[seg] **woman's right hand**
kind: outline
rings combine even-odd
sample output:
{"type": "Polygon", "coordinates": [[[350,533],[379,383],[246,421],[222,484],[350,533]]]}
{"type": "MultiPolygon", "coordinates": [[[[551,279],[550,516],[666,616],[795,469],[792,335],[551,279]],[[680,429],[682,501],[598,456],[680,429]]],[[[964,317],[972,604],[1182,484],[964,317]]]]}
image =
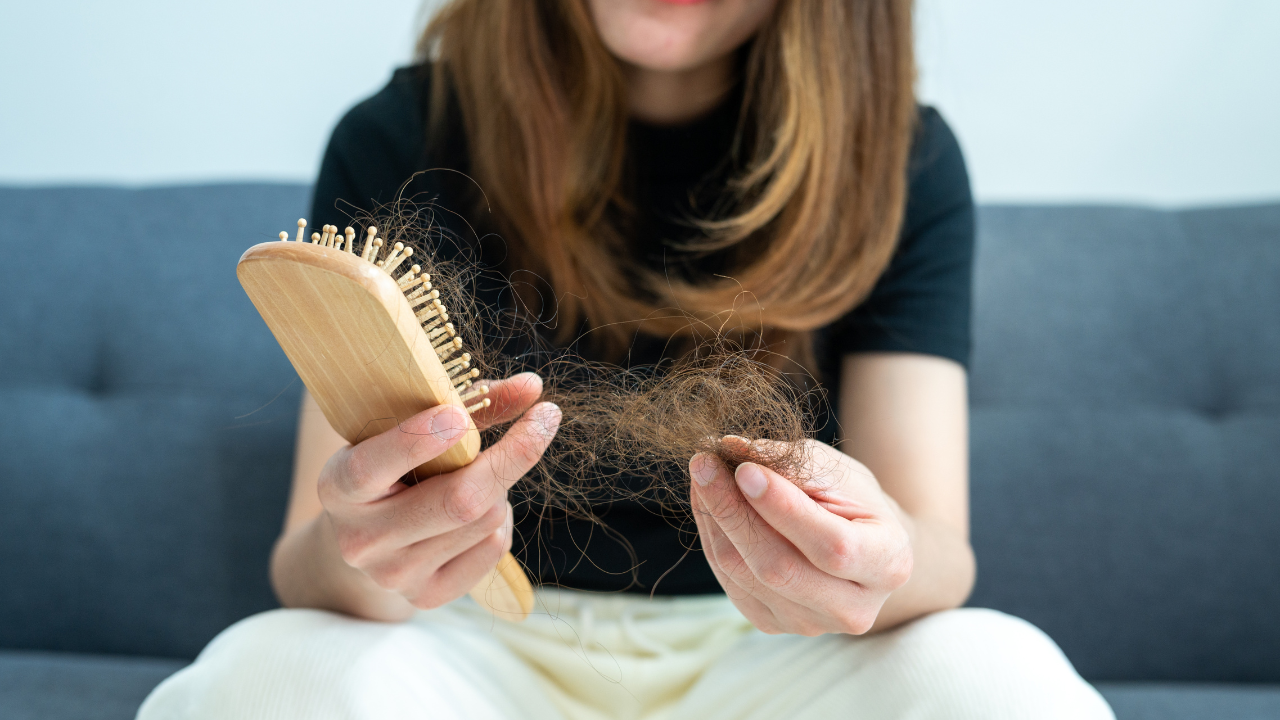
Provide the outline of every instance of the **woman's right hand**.
{"type": "Polygon", "coordinates": [[[324,510],[318,521],[328,523],[343,560],[382,588],[393,591],[421,610],[441,606],[469,592],[497,563],[512,544],[512,511],[506,491],[537,463],[557,431],[562,412],[548,401],[529,407],[541,393],[541,381],[535,374],[523,374],[490,383],[492,406],[472,416],[481,429],[523,414],[499,441],[482,452],[472,464],[409,487],[397,481],[410,471],[440,454],[459,441],[469,424],[466,413],[453,405],[442,405],[425,411],[383,433],[337,451],[322,468],[316,490],[324,510]]]}

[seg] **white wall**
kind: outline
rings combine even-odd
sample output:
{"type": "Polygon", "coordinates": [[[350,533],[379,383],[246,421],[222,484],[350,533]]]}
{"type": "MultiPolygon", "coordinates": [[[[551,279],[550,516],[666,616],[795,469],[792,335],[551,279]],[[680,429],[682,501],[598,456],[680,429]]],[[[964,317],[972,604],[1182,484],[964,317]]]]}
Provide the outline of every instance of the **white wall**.
{"type": "Polygon", "coordinates": [[[937,104],[954,125],[966,150],[977,195],[982,199],[1141,201],[1180,204],[1280,198],[1280,0],[917,0],[921,98],[937,104]]]}
{"type": "Polygon", "coordinates": [[[0,178],[0,182],[55,183],[82,181],[144,183],[256,178],[306,180],[314,176],[329,133],[345,108],[384,85],[391,68],[411,57],[419,0],[203,0],[0,0],[0,178]]]}
{"type": "MultiPolygon", "coordinates": [[[[964,144],[979,200],[1135,201],[1165,204],[1211,203],[1280,198],[1280,0],[917,0],[922,99],[940,106],[964,144]]],[[[201,4],[156,0],[109,3],[89,0],[0,0],[0,182],[26,184],[81,182],[144,183],[245,179],[310,180],[331,127],[346,107],[384,84],[391,68],[408,60],[420,19],[419,0],[380,0],[358,3],[335,0],[228,0],[201,4]]]]}

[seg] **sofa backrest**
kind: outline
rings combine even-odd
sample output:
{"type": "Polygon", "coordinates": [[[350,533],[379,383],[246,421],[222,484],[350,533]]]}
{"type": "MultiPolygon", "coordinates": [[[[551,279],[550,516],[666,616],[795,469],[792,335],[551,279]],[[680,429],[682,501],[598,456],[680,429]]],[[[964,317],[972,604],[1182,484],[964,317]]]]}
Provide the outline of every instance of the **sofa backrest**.
{"type": "MultiPolygon", "coordinates": [[[[1280,277],[1280,206],[1168,212],[1122,208],[992,207],[980,211],[973,368],[973,535],[980,575],[971,604],[994,607],[1025,617],[1047,630],[1090,679],[1280,680],[1280,564],[1273,555],[1280,541],[1280,277]]],[[[233,276],[242,250],[290,228],[309,198],[306,186],[227,185],[129,190],[96,188],[0,189],[0,400],[0,647],[193,657],[222,627],[274,604],[267,580],[267,557],[284,513],[300,382],[233,276]]]]}
{"type": "Polygon", "coordinates": [[[975,292],[975,351],[971,375],[973,540],[978,559],[978,583],[970,604],[1000,608],[1033,621],[1056,639],[1084,675],[1092,679],[1156,679],[1280,681],[1280,495],[1280,205],[1167,212],[1129,208],[991,207],[981,209],[975,292]]]}
{"type": "Polygon", "coordinates": [[[236,280],[234,266],[245,248],[295,224],[310,196],[306,186],[228,185],[134,190],[94,188],[0,189],[0,416],[0,637],[0,647],[193,657],[223,626],[273,605],[265,561],[280,526],[287,491],[301,383],[236,280]]]}

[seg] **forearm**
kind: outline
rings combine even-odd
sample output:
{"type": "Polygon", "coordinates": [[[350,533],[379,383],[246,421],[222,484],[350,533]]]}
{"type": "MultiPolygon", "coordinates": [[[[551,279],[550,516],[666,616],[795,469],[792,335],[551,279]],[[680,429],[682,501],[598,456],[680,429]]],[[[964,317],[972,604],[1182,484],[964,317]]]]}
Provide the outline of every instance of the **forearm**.
{"type": "Polygon", "coordinates": [[[913,518],[898,510],[911,537],[913,556],[913,570],[908,582],[889,596],[872,627],[872,633],[890,629],[929,613],[958,607],[963,604],[971,592],[975,578],[976,566],[971,546],[962,533],[942,522],[929,518],[913,518]]]}
{"type": "Polygon", "coordinates": [[[342,559],[332,527],[326,514],[322,513],[314,519],[299,525],[281,536],[274,549],[271,561],[271,580],[278,598],[285,607],[324,609],[372,620],[395,622],[408,618],[414,611],[413,606],[401,596],[378,586],[364,573],[350,566],[342,559]]]}

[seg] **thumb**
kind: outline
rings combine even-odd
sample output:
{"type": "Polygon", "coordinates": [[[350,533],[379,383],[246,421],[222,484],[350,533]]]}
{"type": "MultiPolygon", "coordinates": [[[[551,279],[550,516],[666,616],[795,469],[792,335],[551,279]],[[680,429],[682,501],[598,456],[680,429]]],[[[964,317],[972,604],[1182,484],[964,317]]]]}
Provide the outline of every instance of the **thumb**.
{"type": "Polygon", "coordinates": [[[424,411],[398,424],[385,432],[365,440],[348,449],[334,480],[337,490],[350,502],[369,502],[384,497],[392,486],[409,471],[442,454],[459,441],[474,425],[465,411],[451,404],[443,404],[424,411]]]}

